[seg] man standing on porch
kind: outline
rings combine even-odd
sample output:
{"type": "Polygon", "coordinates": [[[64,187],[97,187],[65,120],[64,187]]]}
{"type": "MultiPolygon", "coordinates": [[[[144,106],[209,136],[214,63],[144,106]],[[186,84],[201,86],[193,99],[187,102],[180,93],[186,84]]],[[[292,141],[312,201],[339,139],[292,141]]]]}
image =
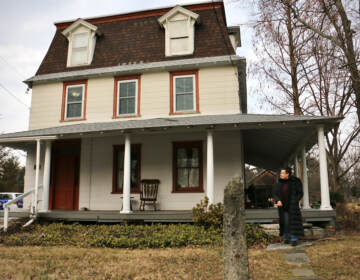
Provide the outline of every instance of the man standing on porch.
{"type": "Polygon", "coordinates": [[[279,181],[274,190],[274,194],[275,204],[278,208],[279,216],[280,232],[280,236],[282,236],[285,244],[290,244],[290,240],[292,246],[297,246],[298,236],[304,236],[304,232],[301,213],[299,203],[303,195],[302,186],[300,179],[294,176],[291,176],[291,167],[281,168],[279,181]]]}

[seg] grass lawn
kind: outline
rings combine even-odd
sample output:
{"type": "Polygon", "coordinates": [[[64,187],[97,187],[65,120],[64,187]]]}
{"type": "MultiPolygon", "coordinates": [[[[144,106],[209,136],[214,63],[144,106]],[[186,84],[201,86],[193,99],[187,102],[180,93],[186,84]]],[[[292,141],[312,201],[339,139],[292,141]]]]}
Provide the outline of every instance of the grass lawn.
{"type": "MultiPolygon", "coordinates": [[[[0,245],[0,255],[1,279],[222,279],[222,247],[179,248],[157,249],[133,249],[87,248],[65,247],[40,247],[36,246],[10,247],[0,245]]],[[[288,279],[289,274],[283,261],[281,253],[267,252],[263,249],[250,249],[249,256],[252,279],[288,279]]]]}

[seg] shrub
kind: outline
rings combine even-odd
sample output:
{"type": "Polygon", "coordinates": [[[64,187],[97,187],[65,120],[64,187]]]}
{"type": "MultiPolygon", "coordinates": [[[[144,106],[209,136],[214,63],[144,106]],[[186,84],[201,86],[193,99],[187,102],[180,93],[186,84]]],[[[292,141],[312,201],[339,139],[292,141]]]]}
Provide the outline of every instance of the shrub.
{"type": "Polygon", "coordinates": [[[344,196],[343,192],[339,191],[331,191],[330,194],[330,199],[332,204],[335,205],[339,203],[343,203],[344,201],[344,196]]]}
{"type": "Polygon", "coordinates": [[[205,196],[205,198],[198,203],[196,205],[192,210],[193,216],[193,222],[198,225],[202,225],[203,226],[208,227],[212,226],[218,228],[222,227],[223,223],[223,219],[224,207],[222,203],[212,204],[209,205],[209,200],[207,196],[205,196]]]}
{"type": "Polygon", "coordinates": [[[340,229],[349,230],[360,230],[360,209],[355,206],[354,204],[350,203],[342,203],[337,205],[336,210],[336,221],[337,225],[340,229]]]}

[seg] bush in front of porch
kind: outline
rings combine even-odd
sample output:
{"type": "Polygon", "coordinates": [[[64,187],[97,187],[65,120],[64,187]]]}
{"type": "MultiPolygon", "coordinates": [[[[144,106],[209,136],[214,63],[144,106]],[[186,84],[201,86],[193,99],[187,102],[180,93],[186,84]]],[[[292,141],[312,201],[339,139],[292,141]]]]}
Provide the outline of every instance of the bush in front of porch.
{"type": "MultiPolygon", "coordinates": [[[[160,248],[173,247],[196,246],[222,246],[223,238],[223,229],[218,227],[186,224],[153,224],[149,225],[145,224],[116,224],[112,225],[106,224],[96,224],[88,225],[76,223],[72,224],[55,223],[49,224],[34,224],[24,229],[21,225],[14,227],[6,233],[0,232],[0,244],[8,246],[71,246],[88,248],[89,247],[128,248],[160,248]]],[[[258,245],[261,243],[267,243],[272,239],[261,230],[248,224],[247,228],[248,246],[258,245]]]]}

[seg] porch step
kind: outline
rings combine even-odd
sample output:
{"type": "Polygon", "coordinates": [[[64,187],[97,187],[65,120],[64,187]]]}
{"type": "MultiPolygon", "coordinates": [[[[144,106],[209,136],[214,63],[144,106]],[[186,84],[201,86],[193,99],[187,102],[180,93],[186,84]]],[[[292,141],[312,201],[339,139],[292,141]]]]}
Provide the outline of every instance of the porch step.
{"type": "MultiPolygon", "coordinates": [[[[305,223],[303,224],[304,230],[304,234],[306,239],[319,239],[324,237],[327,231],[323,228],[314,226],[310,223],[305,223]]],[[[260,226],[267,234],[275,236],[279,236],[279,224],[260,224],[260,226]]]]}

